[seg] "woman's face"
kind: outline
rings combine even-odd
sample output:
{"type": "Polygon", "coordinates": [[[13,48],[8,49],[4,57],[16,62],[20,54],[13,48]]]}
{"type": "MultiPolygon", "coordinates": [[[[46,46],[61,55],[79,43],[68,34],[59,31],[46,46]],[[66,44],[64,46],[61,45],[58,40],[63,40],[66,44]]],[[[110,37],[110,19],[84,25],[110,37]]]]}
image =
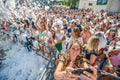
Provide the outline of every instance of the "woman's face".
{"type": "Polygon", "coordinates": [[[79,37],[80,32],[79,28],[75,27],[72,31],[72,35],[75,37],[79,37]]]}
{"type": "Polygon", "coordinates": [[[51,34],[54,35],[55,34],[54,30],[50,30],[51,34]]]}
{"type": "Polygon", "coordinates": [[[58,25],[56,25],[57,30],[59,31],[60,30],[60,26],[58,25]]]}
{"type": "Polygon", "coordinates": [[[85,29],[86,31],[90,29],[89,26],[85,26],[85,29]]]}
{"type": "Polygon", "coordinates": [[[27,25],[27,23],[28,22],[24,21],[24,24],[27,25]]]}
{"type": "Polygon", "coordinates": [[[115,32],[111,31],[110,31],[110,36],[113,36],[114,38],[115,32]]]}
{"type": "Polygon", "coordinates": [[[79,55],[80,51],[80,45],[78,43],[74,43],[70,49],[70,54],[71,60],[75,60],[78,55],[79,55]]]}
{"type": "Polygon", "coordinates": [[[45,29],[45,27],[44,23],[41,22],[41,28],[44,29],[45,29]]]}

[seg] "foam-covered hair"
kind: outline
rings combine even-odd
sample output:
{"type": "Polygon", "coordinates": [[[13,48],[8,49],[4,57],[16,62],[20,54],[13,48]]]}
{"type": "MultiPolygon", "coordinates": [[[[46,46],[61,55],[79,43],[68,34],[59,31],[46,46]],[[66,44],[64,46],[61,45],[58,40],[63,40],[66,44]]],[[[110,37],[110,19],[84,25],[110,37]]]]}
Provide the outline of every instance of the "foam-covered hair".
{"type": "Polygon", "coordinates": [[[62,28],[63,28],[63,24],[62,20],[58,19],[54,19],[56,20],[54,21],[52,27],[56,27],[54,26],[58,25],[62,28]]]}
{"type": "Polygon", "coordinates": [[[105,48],[107,44],[107,40],[105,35],[104,32],[100,31],[98,32],[97,33],[96,31],[95,36],[98,36],[100,40],[100,43],[98,49],[99,51],[101,48],[105,48]]]}

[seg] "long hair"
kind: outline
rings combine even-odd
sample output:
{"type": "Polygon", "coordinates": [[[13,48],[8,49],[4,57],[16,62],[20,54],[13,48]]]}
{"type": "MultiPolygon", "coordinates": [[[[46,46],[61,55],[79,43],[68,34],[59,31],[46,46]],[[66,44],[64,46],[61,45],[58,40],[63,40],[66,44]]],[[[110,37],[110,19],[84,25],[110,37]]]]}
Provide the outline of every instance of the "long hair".
{"type": "Polygon", "coordinates": [[[116,35],[116,34],[115,30],[109,30],[108,35],[109,36],[111,32],[115,32],[114,33],[113,37],[112,35],[113,39],[116,35]]]}
{"type": "Polygon", "coordinates": [[[73,30],[76,36],[79,37],[81,36],[81,33],[79,28],[78,27],[74,27],[73,30]]]}
{"type": "Polygon", "coordinates": [[[68,46],[68,50],[67,48],[68,52],[69,52],[69,51],[73,44],[74,45],[76,43],[78,43],[80,47],[80,54],[82,54],[82,47],[80,42],[79,41],[75,39],[76,40],[71,41],[68,46]]]}
{"type": "Polygon", "coordinates": [[[24,25],[24,27],[29,27],[29,24],[28,20],[24,20],[24,22],[28,25],[24,25]]]}
{"type": "Polygon", "coordinates": [[[100,41],[98,37],[96,36],[91,36],[88,41],[87,44],[87,48],[89,53],[90,52],[94,50],[98,50],[98,48],[100,41]]]}
{"type": "Polygon", "coordinates": [[[41,27],[44,27],[44,30],[46,30],[46,26],[44,22],[41,22],[41,27]]]}

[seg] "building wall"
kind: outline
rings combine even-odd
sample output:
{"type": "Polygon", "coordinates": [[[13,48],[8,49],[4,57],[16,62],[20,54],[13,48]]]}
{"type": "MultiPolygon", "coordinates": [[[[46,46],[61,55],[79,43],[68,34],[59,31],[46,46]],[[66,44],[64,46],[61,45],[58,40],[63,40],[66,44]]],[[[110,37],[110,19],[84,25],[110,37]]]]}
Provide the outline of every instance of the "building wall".
{"type": "Polygon", "coordinates": [[[15,7],[15,0],[7,0],[5,4],[5,7],[10,9],[14,9],[15,7]]]}
{"type": "Polygon", "coordinates": [[[109,11],[116,12],[120,12],[120,0],[112,0],[111,4],[108,8],[109,11]]]}
{"type": "Polygon", "coordinates": [[[118,12],[120,10],[120,6],[119,3],[120,5],[120,0],[108,0],[108,1],[107,5],[96,5],[97,0],[79,0],[79,4],[78,8],[80,9],[85,8],[92,8],[93,10],[100,11],[102,9],[110,11],[118,12]],[[92,6],[89,5],[89,3],[92,3],[92,6]]]}

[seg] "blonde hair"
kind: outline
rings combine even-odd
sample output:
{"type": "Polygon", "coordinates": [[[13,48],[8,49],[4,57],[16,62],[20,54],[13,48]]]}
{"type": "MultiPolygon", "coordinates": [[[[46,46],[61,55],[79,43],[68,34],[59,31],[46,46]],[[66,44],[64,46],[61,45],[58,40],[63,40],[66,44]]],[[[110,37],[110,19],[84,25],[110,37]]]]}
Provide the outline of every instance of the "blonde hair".
{"type": "Polygon", "coordinates": [[[90,53],[92,50],[98,50],[99,42],[100,42],[99,37],[95,36],[91,36],[88,41],[87,44],[87,48],[90,53]]]}
{"type": "Polygon", "coordinates": [[[69,51],[69,50],[72,46],[73,45],[76,43],[78,43],[80,47],[80,55],[82,52],[82,48],[81,43],[77,40],[75,39],[69,43],[68,48],[68,53],[69,51]]]}

